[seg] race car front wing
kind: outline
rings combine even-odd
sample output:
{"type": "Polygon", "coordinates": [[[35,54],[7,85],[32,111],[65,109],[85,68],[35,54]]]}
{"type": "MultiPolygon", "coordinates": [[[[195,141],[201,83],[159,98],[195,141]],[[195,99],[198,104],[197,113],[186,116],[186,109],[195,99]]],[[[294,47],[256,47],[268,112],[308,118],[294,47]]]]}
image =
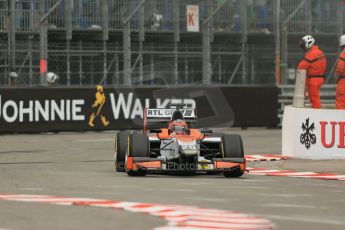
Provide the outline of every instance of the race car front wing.
{"type": "Polygon", "coordinates": [[[127,170],[133,170],[137,171],[142,170],[150,172],[151,171],[184,171],[207,172],[214,171],[218,172],[231,171],[238,169],[241,169],[242,171],[246,171],[246,160],[243,158],[215,158],[211,161],[204,162],[204,161],[191,164],[179,164],[175,162],[160,160],[162,159],[143,157],[128,157],[126,165],[127,170]]]}

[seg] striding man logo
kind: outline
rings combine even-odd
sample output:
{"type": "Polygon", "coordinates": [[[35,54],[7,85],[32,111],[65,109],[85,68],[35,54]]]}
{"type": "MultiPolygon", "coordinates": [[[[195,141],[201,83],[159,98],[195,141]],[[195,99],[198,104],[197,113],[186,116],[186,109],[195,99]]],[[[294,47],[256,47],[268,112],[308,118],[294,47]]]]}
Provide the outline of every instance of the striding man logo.
{"type": "Polygon", "coordinates": [[[101,121],[104,127],[108,126],[109,125],[109,121],[107,120],[105,116],[102,112],[103,107],[106,101],[106,98],[104,93],[103,86],[99,85],[97,85],[96,88],[95,100],[93,104],[92,105],[93,111],[90,116],[89,118],[89,122],[88,123],[90,127],[94,127],[94,122],[95,118],[99,118],[101,121]]]}

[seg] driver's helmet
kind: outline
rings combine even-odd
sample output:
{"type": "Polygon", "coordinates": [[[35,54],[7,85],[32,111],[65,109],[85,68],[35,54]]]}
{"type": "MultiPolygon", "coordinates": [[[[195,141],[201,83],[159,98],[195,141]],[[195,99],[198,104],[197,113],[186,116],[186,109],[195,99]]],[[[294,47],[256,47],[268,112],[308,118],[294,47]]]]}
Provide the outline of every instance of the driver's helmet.
{"type": "Polygon", "coordinates": [[[187,123],[183,120],[182,119],[178,119],[173,121],[169,124],[169,129],[171,132],[175,132],[177,134],[185,134],[187,132],[188,128],[188,127],[187,123]]]}

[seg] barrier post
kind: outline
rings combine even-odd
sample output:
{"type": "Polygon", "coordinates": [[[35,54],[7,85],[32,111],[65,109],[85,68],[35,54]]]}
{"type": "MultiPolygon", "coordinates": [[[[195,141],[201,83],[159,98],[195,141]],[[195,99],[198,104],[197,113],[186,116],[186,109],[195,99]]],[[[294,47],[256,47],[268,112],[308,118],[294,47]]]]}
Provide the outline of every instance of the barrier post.
{"type": "Polygon", "coordinates": [[[293,98],[293,106],[295,107],[302,108],[304,107],[305,91],[306,72],[306,70],[297,70],[296,73],[296,77],[295,90],[293,98]]]}

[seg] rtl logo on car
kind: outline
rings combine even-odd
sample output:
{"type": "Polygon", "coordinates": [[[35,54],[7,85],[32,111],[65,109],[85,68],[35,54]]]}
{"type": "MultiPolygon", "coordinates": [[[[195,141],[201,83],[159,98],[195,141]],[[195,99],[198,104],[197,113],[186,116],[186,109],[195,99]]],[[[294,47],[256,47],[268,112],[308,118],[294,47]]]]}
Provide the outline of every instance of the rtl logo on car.
{"type": "MultiPolygon", "coordinates": [[[[324,148],[332,148],[336,146],[338,148],[345,148],[345,122],[327,121],[319,121],[320,129],[320,133],[321,143],[324,148]]],[[[308,149],[314,144],[316,144],[317,140],[317,136],[313,133],[315,129],[315,123],[311,122],[309,118],[307,118],[306,121],[302,124],[302,128],[303,132],[300,136],[300,143],[304,145],[308,149]]]]}

